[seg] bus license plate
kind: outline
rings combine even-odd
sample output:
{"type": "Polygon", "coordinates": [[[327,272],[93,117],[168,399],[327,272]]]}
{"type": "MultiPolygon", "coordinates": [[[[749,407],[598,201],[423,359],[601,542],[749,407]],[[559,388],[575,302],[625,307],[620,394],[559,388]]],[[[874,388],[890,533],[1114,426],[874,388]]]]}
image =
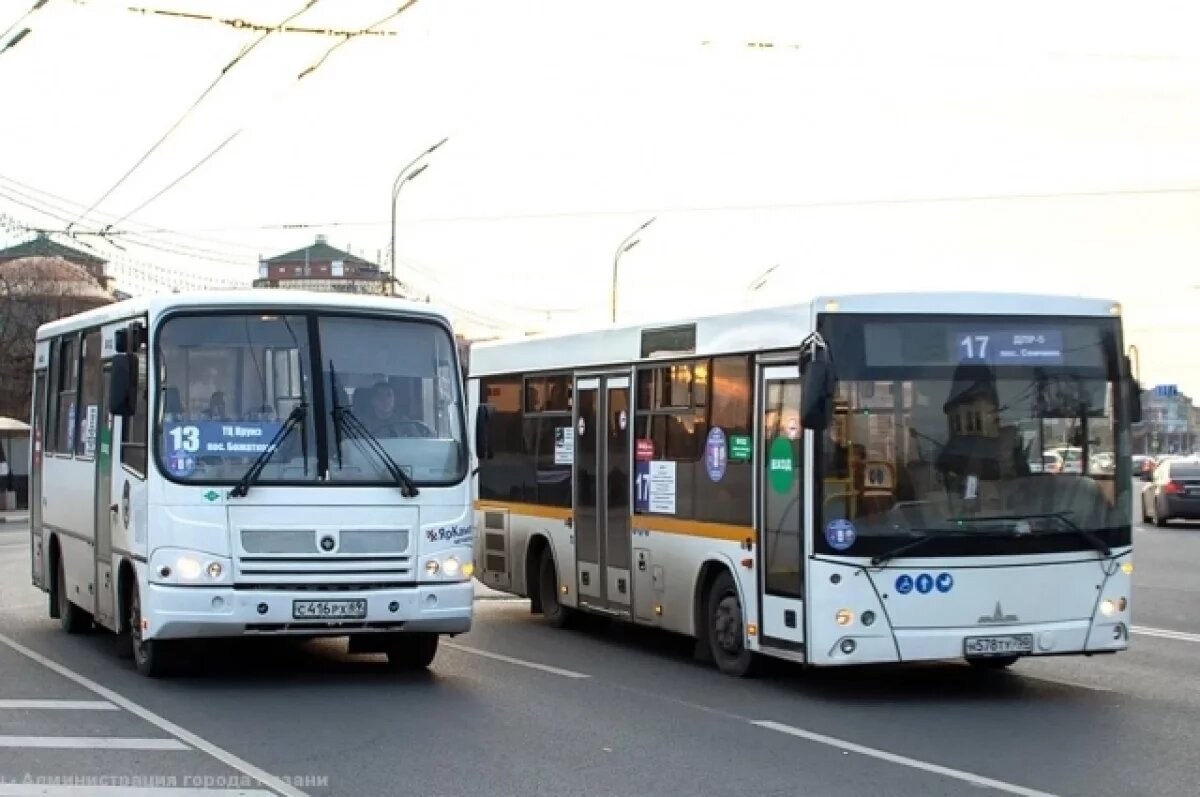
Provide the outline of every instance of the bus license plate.
{"type": "Polygon", "coordinates": [[[293,615],[295,619],[365,619],[367,615],[367,602],[364,598],[353,600],[297,600],[293,602],[293,615]]]}
{"type": "Polygon", "coordinates": [[[972,657],[1001,656],[1008,655],[1033,653],[1033,634],[1027,634],[1013,635],[980,637],[969,637],[964,640],[965,656],[972,657]]]}

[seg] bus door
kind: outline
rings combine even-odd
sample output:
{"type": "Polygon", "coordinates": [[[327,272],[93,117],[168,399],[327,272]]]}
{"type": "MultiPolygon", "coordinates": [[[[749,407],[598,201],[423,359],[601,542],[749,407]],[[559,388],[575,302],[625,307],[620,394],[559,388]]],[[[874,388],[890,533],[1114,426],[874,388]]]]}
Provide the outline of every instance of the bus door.
{"type": "Polygon", "coordinates": [[[32,584],[43,589],[48,587],[45,570],[45,552],[43,542],[43,508],[42,504],[46,390],[47,372],[39,369],[34,375],[31,450],[28,499],[30,519],[32,584]]]}
{"type": "Polygon", "coordinates": [[[116,626],[114,619],[115,611],[114,591],[115,587],[112,571],[112,523],[117,520],[119,507],[112,501],[112,439],[113,417],[108,410],[108,397],[111,363],[105,361],[100,382],[96,451],[94,520],[95,524],[95,583],[97,587],[95,612],[94,616],[98,624],[112,628],[116,626]]]}
{"type": "Polygon", "coordinates": [[[764,645],[800,651],[805,641],[804,609],[805,509],[805,456],[804,435],[800,423],[800,404],[801,386],[799,368],[795,365],[773,365],[760,362],[758,387],[757,522],[759,588],[761,596],[760,637],[764,645]]]}
{"type": "Polygon", "coordinates": [[[630,460],[631,413],[630,408],[630,377],[625,373],[576,378],[574,395],[574,445],[573,512],[577,575],[577,593],[580,605],[606,612],[627,615],[631,612],[630,460]]]}

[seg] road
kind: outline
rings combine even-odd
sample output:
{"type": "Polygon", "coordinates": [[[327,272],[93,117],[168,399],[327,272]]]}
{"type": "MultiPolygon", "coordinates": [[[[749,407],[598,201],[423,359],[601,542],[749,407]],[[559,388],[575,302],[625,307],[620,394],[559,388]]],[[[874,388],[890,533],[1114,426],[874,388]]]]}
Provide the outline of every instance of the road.
{"type": "Polygon", "coordinates": [[[172,680],[144,680],[113,655],[111,638],[101,633],[68,638],[46,617],[44,596],[28,586],[27,527],[0,524],[0,797],[12,795],[313,795],[645,795],[649,794],[862,795],[1195,795],[1200,769],[1193,745],[1200,722],[1200,582],[1200,525],[1135,530],[1135,634],[1131,651],[1113,657],[1025,660],[1006,673],[979,673],[959,664],[808,672],[780,663],[756,680],[734,680],[689,660],[690,645],[674,637],[594,621],[575,631],[555,631],[529,615],[527,602],[481,600],[475,629],[441,649],[430,673],[406,677],[389,674],[371,657],[349,657],[333,642],[230,644],[208,651],[172,680]],[[41,778],[103,776],[122,789],[82,791],[27,785],[41,778]],[[186,791],[138,791],[139,786],[170,784],[186,791]]]}

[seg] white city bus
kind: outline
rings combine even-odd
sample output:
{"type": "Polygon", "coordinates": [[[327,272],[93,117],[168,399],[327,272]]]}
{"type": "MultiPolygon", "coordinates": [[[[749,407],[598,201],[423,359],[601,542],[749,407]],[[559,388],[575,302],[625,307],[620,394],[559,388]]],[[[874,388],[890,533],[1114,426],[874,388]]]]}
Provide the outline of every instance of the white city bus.
{"type": "Polygon", "coordinates": [[[31,491],[32,581],[50,595],[50,613],[70,633],[96,625],[122,635],[122,647],[146,676],[166,672],[176,639],[250,635],[350,636],[350,652],[384,653],[396,668],[424,668],[436,655],[439,635],[467,632],[473,619],[472,534],[467,428],[457,350],[448,317],[427,305],[370,297],[259,290],[160,296],[123,301],[45,325],[37,331],[32,417],[31,491]]]}
{"type": "Polygon", "coordinates": [[[1114,302],[1038,295],[913,293],[822,297],[808,303],[654,324],[475,345],[468,384],[479,462],[475,557],[484,584],[531,599],[532,611],[561,626],[582,610],[694,636],[699,654],[730,674],[745,675],[763,655],[821,665],[964,659],[985,667],[1007,666],[1021,656],[1110,653],[1127,648],[1132,564],[1130,422],[1141,415],[1137,385],[1123,352],[1121,310],[1114,302]],[[1045,473],[1028,465],[1061,439],[1082,450],[1115,452],[1115,471],[1045,473]]]}

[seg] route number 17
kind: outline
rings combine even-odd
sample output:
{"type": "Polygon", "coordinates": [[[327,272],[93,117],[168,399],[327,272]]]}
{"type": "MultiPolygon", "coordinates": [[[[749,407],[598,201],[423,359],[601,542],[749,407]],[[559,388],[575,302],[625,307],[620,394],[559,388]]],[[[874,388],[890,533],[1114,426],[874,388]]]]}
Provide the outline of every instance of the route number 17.
{"type": "Polygon", "coordinates": [[[959,345],[963,352],[966,360],[983,360],[987,358],[987,349],[989,340],[989,336],[985,335],[965,335],[960,340],[959,345]]]}

